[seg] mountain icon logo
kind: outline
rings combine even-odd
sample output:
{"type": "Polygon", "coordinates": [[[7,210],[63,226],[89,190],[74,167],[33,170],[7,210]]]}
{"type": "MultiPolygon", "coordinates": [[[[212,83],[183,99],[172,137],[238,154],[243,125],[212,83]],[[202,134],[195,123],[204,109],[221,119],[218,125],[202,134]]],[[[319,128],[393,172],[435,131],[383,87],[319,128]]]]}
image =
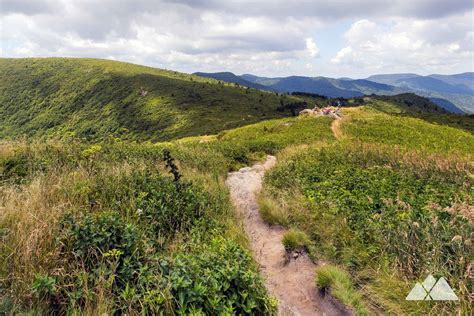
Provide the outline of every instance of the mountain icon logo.
{"type": "Polygon", "coordinates": [[[433,300],[438,301],[449,301],[458,300],[458,298],[444,277],[442,277],[437,280],[430,274],[422,283],[417,282],[406,298],[406,300],[419,301],[429,301],[433,300]]]}

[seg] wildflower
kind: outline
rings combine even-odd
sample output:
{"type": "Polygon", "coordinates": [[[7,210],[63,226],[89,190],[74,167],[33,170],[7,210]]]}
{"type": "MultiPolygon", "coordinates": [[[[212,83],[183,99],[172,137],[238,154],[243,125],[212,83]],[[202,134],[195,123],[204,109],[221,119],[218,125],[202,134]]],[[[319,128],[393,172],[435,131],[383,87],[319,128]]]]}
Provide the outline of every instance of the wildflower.
{"type": "Polygon", "coordinates": [[[136,213],[139,215],[141,215],[143,212],[143,210],[141,209],[137,209],[136,213]]]}

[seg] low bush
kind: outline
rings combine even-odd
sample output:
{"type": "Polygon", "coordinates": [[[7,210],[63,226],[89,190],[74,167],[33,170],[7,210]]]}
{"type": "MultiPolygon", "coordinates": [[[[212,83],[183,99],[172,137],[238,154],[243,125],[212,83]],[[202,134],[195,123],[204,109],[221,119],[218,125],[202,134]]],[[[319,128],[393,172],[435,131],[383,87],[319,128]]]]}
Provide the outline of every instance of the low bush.
{"type": "Polygon", "coordinates": [[[30,175],[32,167],[35,165],[27,152],[17,152],[10,156],[4,158],[0,160],[0,181],[10,180],[17,184],[25,182],[27,176],[30,175]]]}

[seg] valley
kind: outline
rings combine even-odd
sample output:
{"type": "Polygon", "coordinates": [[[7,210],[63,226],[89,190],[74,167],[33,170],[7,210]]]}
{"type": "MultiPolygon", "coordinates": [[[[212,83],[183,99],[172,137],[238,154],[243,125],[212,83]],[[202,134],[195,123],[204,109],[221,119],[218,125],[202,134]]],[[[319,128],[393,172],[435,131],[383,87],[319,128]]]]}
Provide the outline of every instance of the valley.
{"type": "Polygon", "coordinates": [[[390,96],[405,93],[411,93],[428,98],[439,106],[452,113],[464,114],[474,114],[474,93],[474,72],[451,75],[436,75],[422,76],[414,74],[398,74],[374,75],[364,79],[313,77],[295,76],[271,78],[257,76],[249,74],[238,76],[231,73],[197,73],[198,76],[236,83],[243,86],[254,87],[265,90],[285,93],[298,92],[314,93],[332,98],[348,98],[374,94],[390,96]]]}

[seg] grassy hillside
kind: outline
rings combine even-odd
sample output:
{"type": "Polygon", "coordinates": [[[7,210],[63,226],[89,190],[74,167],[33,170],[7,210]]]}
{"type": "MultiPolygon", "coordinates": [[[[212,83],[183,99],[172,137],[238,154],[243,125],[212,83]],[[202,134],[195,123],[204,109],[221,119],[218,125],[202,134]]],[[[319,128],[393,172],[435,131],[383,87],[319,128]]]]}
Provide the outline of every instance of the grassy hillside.
{"type": "Polygon", "coordinates": [[[451,114],[428,99],[411,93],[406,93],[393,96],[378,96],[372,97],[371,107],[381,112],[402,118],[403,117],[408,119],[408,121],[412,118],[417,118],[443,126],[449,126],[465,130],[470,132],[474,132],[474,115],[461,115],[451,114]]]}
{"type": "Polygon", "coordinates": [[[292,97],[279,97],[274,94],[251,89],[246,89],[214,80],[180,73],[113,61],[89,59],[51,58],[29,59],[0,59],[0,138],[16,137],[20,135],[58,137],[75,136],[89,140],[100,139],[109,136],[124,137],[137,140],[166,140],[185,136],[215,133],[221,130],[256,122],[265,119],[278,117],[284,115],[274,109],[292,97]]]}
{"type": "Polygon", "coordinates": [[[260,200],[262,216],[267,221],[291,228],[315,258],[329,263],[317,272],[316,283],[356,310],[387,314],[471,314],[469,269],[473,251],[473,151],[472,117],[442,115],[428,104],[409,95],[392,98],[372,98],[359,108],[343,108],[344,118],[334,124],[330,117],[296,117],[275,119],[242,126],[248,122],[262,120],[257,114],[265,107],[279,106],[281,96],[219,84],[215,81],[157,69],[100,60],[64,59],[2,60],[1,72],[15,82],[2,82],[2,100],[1,137],[27,134],[38,137],[0,142],[0,314],[155,314],[182,315],[275,314],[277,302],[266,291],[248,248],[248,242],[232,206],[224,182],[227,172],[253,163],[271,153],[278,156],[278,165],[267,174],[260,200]],[[461,302],[408,302],[404,299],[416,281],[425,279],[427,273],[445,277],[455,290],[461,302]],[[248,102],[234,109],[205,103],[220,98],[232,104],[257,99],[257,110],[248,102]],[[167,142],[136,142],[142,139],[166,139],[192,135],[167,142]],[[47,128],[42,124],[52,118],[59,118],[57,124],[47,128]],[[162,129],[144,123],[165,122],[162,129]],[[167,105],[153,107],[160,99],[167,105]],[[40,136],[58,136],[44,141],[40,136]],[[209,130],[217,133],[198,137],[209,130]],[[140,87],[149,92],[141,96],[140,87]],[[189,95],[197,92],[202,99],[189,95]]]}
{"type": "MultiPolygon", "coordinates": [[[[472,257],[473,213],[474,198],[472,187],[474,137],[472,133],[456,128],[431,123],[419,118],[410,118],[379,111],[381,104],[377,101],[368,106],[346,110],[346,117],[335,126],[339,139],[338,144],[288,148],[280,158],[279,165],[266,176],[261,202],[265,207],[264,217],[271,222],[304,231],[311,240],[312,254],[342,267],[349,272],[367,304],[374,313],[401,314],[441,314],[455,311],[468,315],[473,312],[468,297],[472,284],[468,276],[472,257]],[[429,304],[404,301],[406,296],[417,280],[422,280],[429,274],[446,277],[456,290],[461,302],[440,302],[429,304]]],[[[384,104],[394,108],[395,104],[384,104]]]]}

